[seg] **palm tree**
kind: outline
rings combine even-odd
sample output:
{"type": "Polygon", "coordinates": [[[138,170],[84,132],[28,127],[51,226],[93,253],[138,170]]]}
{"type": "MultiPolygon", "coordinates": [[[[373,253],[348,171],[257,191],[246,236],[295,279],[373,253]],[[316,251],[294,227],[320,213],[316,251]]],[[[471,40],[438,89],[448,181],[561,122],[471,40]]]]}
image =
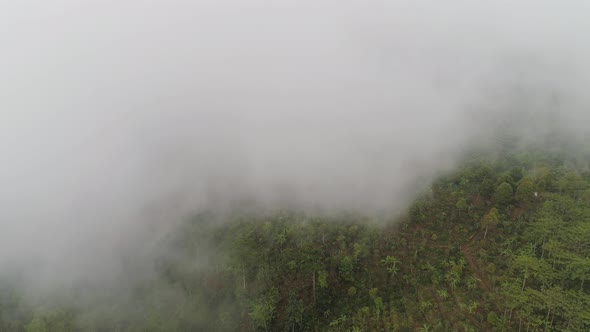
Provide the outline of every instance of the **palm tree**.
{"type": "Polygon", "coordinates": [[[387,271],[392,274],[392,276],[396,274],[398,270],[397,266],[400,262],[400,260],[392,256],[387,256],[386,259],[382,260],[382,262],[386,267],[387,271]]]}
{"type": "Polygon", "coordinates": [[[425,324],[418,330],[421,332],[428,332],[432,331],[432,326],[433,325],[425,324]]]}
{"type": "Polygon", "coordinates": [[[440,289],[442,290],[438,290],[437,293],[440,298],[444,300],[448,299],[449,295],[446,289],[440,289]]]}

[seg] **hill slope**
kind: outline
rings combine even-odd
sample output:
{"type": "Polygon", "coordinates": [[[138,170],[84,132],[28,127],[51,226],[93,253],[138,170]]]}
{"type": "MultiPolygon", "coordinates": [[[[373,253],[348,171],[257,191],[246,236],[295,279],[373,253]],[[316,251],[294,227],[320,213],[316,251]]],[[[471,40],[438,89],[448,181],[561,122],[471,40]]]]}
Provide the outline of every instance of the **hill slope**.
{"type": "Polygon", "coordinates": [[[4,289],[2,296],[0,331],[17,331],[360,331],[587,331],[590,327],[590,224],[590,175],[588,163],[552,154],[530,152],[470,158],[459,171],[441,178],[410,207],[406,216],[388,219],[369,218],[349,213],[326,216],[313,216],[291,212],[226,216],[220,227],[219,216],[202,214],[187,222],[179,232],[167,240],[167,250],[157,264],[159,278],[136,289],[130,302],[86,308],[65,305],[59,309],[23,308],[15,298],[15,289],[4,289]]]}

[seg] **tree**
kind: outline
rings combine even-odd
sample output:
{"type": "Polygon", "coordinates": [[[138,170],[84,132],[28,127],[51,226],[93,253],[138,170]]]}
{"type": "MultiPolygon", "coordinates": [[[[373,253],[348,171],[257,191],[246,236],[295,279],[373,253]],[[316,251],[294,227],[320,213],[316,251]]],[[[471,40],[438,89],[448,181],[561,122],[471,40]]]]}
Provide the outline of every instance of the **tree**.
{"type": "Polygon", "coordinates": [[[24,327],[25,332],[48,332],[48,328],[46,323],[44,319],[40,317],[36,316],[28,323],[24,327]]]}
{"type": "Polygon", "coordinates": [[[513,180],[515,181],[519,181],[523,178],[524,174],[523,169],[520,167],[514,167],[510,170],[510,174],[513,180]]]}
{"type": "Polygon", "coordinates": [[[327,288],[328,286],[328,272],[324,270],[318,272],[318,283],[321,288],[327,288]]]}
{"type": "Polygon", "coordinates": [[[507,182],[503,182],[497,187],[494,195],[494,199],[496,203],[500,206],[504,207],[511,203],[513,198],[513,190],[512,186],[508,183],[507,182]]]}
{"type": "Polygon", "coordinates": [[[286,307],[287,321],[288,326],[290,326],[292,331],[294,331],[296,327],[300,326],[303,322],[305,308],[304,304],[302,300],[298,298],[295,292],[291,292],[289,295],[287,309],[286,307]]]}
{"type": "Polygon", "coordinates": [[[446,300],[449,298],[449,295],[447,290],[445,289],[439,289],[441,290],[437,290],[437,294],[441,299],[446,300]]]}
{"type": "Polygon", "coordinates": [[[354,274],[353,276],[354,267],[352,259],[348,256],[345,256],[342,260],[340,265],[339,268],[339,273],[342,278],[347,281],[354,281],[354,274]]]}
{"type": "Polygon", "coordinates": [[[420,327],[419,331],[422,332],[428,332],[432,331],[432,326],[428,324],[425,324],[421,327],[420,327]]]}
{"type": "Polygon", "coordinates": [[[580,178],[580,176],[575,172],[571,171],[566,174],[561,178],[557,181],[557,187],[561,193],[567,193],[573,197],[577,197],[579,193],[587,188],[587,186],[584,180],[580,178]]]}
{"type": "Polygon", "coordinates": [[[492,198],[495,190],[495,186],[494,181],[490,178],[485,178],[481,183],[479,191],[482,196],[486,198],[492,198]]]}
{"type": "Polygon", "coordinates": [[[505,182],[511,184],[509,185],[513,185],[515,182],[510,172],[505,172],[500,174],[499,173],[496,184],[501,184],[505,182]]]}
{"type": "Polygon", "coordinates": [[[53,331],[68,332],[76,330],[75,323],[75,319],[72,312],[62,311],[57,311],[52,313],[45,316],[45,320],[49,331],[53,331]]]}
{"type": "Polygon", "coordinates": [[[469,206],[465,198],[461,197],[457,202],[455,206],[456,208],[459,212],[463,212],[467,211],[469,206]]]}
{"type": "Polygon", "coordinates": [[[387,256],[386,259],[382,260],[382,262],[386,267],[387,270],[393,277],[398,271],[397,265],[400,263],[400,260],[392,256],[387,256]]]}
{"type": "Polygon", "coordinates": [[[249,315],[257,326],[262,328],[266,331],[268,331],[270,327],[270,324],[274,316],[279,298],[279,291],[275,288],[273,288],[255,303],[253,304],[249,315]]]}
{"type": "Polygon", "coordinates": [[[499,214],[497,209],[496,208],[492,208],[483,218],[481,222],[481,227],[484,228],[484,239],[486,239],[489,228],[494,227],[499,223],[499,214]]]}
{"type": "Polygon", "coordinates": [[[541,268],[540,260],[533,256],[531,250],[523,250],[516,256],[514,258],[512,262],[512,267],[522,272],[522,282],[521,291],[525,291],[526,283],[530,276],[537,273],[541,268]]]}
{"type": "Polygon", "coordinates": [[[321,256],[320,252],[318,248],[314,247],[312,243],[306,240],[302,245],[301,251],[302,255],[302,265],[303,269],[307,274],[311,273],[312,279],[312,285],[314,304],[316,300],[316,276],[317,272],[321,265],[320,260],[321,256]]]}
{"type": "Polygon", "coordinates": [[[516,200],[523,203],[529,202],[532,198],[534,194],[534,184],[532,180],[528,178],[524,178],[520,181],[519,181],[515,196],[516,200]]]}

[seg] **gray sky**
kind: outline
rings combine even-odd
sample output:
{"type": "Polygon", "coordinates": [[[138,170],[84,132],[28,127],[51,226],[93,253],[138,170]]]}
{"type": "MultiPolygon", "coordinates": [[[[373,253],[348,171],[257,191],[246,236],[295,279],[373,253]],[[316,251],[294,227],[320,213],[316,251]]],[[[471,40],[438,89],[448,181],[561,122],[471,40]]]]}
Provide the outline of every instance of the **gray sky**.
{"type": "Polygon", "coordinates": [[[558,108],[570,128],[587,131],[586,90],[590,76],[589,3],[585,1],[347,1],[178,0],[114,1],[23,0],[0,3],[0,154],[2,162],[0,169],[0,264],[34,262],[34,275],[61,278],[68,276],[108,276],[118,271],[122,256],[134,257],[145,251],[151,236],[170,229],[180,217],[210,206],[222,206],[235,199],[246,197],[268,205],[331,209],[401,209],[412,197],[413,183],[420,177],[428,178],[450,168],[460,152],[485,138],[485,129],[516,112],[558,108]]]}

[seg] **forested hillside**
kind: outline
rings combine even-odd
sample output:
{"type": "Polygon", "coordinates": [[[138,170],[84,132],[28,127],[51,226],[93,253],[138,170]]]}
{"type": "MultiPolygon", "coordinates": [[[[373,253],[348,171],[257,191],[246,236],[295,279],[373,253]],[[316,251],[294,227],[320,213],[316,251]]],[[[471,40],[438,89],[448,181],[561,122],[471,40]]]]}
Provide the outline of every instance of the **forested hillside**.
{"type": "Polygon", "coordinates": [[[443,176],[421,195],[402,216],[367,217],[350,213],[315,215],[286,211],[259,214],[249,213],[220,216],[203,213],[188,221],[181,230],[165,240],[167,249],[156,264],[159,278],[134,289],[132,299],[125,303],[101,303],[92,308],[63,304],[39,307],[29,306],[18,297],[24,291],[14,284],[3,284],[0,308],[0,331],[13,331],[366,331],[590,331],[590,259],[590,182],[589,159],[532,150],[527,152],[493,153],[468,157],[457,172],[443,176]]]}

